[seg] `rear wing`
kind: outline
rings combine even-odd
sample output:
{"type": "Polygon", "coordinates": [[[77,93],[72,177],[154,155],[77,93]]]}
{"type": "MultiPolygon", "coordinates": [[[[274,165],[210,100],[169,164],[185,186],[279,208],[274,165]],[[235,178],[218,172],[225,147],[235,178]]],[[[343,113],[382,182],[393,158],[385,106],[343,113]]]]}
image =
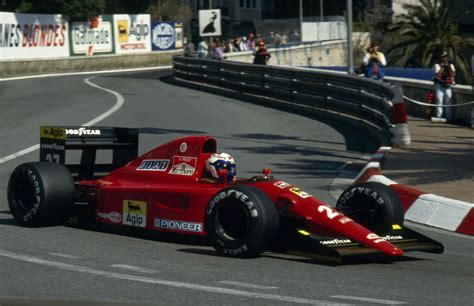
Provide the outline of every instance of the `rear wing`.
{"type": "Polygon", "coordinates": [[[60,127],[42,126],[40,129],[40,161],[54,162],[66,165],[73,176],[77,180],[93,178],[99,176],[104,175],[124,165],[138,156],[138,130],[132,128],[110,127],[60,127]],[[97,150],[107,150],[108,156],[112,161],[108,163],[96,164],[97,150]],[[80,151],[79,163],[69,163],[71,158],[66,158],[66,152],[73,150],[80,151]],[[110,150],[112,153],[110,157],[110,150]]]}

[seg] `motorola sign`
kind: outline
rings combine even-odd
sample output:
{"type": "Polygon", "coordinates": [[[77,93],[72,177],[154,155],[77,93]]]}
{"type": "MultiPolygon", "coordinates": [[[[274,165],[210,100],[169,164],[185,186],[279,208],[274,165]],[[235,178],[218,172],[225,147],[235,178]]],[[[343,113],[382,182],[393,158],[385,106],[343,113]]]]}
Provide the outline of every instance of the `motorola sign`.
{"type": "Polygon", "coordinates": [[[210,10],[199,10],[199,32],[201,37],[212,36],[222,36],[221,29],[221,13],[220,9],[212,9],[210,10]]]}

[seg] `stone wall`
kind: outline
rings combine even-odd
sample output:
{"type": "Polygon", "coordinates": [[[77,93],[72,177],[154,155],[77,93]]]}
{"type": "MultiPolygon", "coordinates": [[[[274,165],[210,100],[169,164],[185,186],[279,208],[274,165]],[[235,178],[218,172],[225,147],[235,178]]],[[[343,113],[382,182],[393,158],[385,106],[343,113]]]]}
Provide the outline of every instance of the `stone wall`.
{"type": "Polygon", "coordinates": [[[85,71],[111,70],[120,69],[145,67],[166,66],[171,65],[173,56],[177,54],[181,54],[182,50],[178,51],[171,51],[155,52],[143,54],[125,55],[94,56],[90,57],[85,56],[53,59],[12,60],[4,61],[0,61],[0,78],[27,75],[76,72],[85,71]]]}
{"type": "MultiPolygon", "coordinates": [[[[269,50],[272,57],[271,58],[268,64],[273,65],[298,66],[342,66],[347,65],[346,42],[342,40],[327,42],[315,43],[293,46],[281,46],[277,48],[270,48],[269,50]]],[[[254,57],[251,51],[231,53],[226,54],[227,60],[251,63],[254,57]]]]}

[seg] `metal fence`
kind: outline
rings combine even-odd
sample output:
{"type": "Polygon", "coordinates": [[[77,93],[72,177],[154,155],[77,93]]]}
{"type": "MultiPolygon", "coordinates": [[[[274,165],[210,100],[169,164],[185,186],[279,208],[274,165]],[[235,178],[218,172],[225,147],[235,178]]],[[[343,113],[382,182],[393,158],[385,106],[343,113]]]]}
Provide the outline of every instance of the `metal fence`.
{"type": "Polygon", "coordinates": [[[389,129],[392,125],[390,121],[390,112],[394,95],[394,89],[392,85],[359,77],[304,69],[247,64],[243,63],[199,59],[176,56],[173,60],[173,75],[175,79],[186,82],[191,85],[235,92],[242,95],[267,99],[271,99],[276,103],[284,104],[323,116],[363,128],[377,137],[382,145],[390,144],[391,134],[389,129]]]}

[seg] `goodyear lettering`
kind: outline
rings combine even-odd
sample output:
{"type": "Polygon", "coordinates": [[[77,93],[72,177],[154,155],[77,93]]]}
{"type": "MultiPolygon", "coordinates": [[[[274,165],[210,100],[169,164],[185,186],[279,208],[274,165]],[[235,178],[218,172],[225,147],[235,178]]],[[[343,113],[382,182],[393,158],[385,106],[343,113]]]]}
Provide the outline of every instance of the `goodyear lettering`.
{"type": "Polygon", "coordinates": [[[90,135],[101,135],[101,131],[97,129],[92,129],[81,128],[77,129],[66,129],[66,135],[73,135],[77,136],[90,135]]]}
{"type": "Polygon", "coordinates": [[[23,216],[23,219],[25,222],[32,218],[36,213],[39,208],[41,200],[41,196],[40,185],[38,180],[36,176],[31,169],[27,169],[26,172],[28,176],[33,183],[34,190],[35,202],[32,206],[28,213],[23,216]]]}
{"type": "Polygon", "coordinates": [[[351,243],[353,242],[349,239],[331,239],[333,240],[320,241],[321,244],[326,245],[333,245],[344,244],[351,243]]]}
{"type": "Polygon", "coordinates": [[[184,231],[197,232],[202,232],[203,230],[203,225],[200,223],[184,222],[186,221],[171,220],[161,219],[157,218],[156,220],[155,218],[155,227],[167,229],[172,229],[184,231]]]}
{"type": "Polygon", "coordinates": [[[376,192],[374,191],[370,188],[361,186],[362,187],[357,187],[353,188],[349,191],[343,194],[339,200],[340,204],[345,204],[348,200],[352,198],[356,192],[360,194],[363,194],[368,196],[374,199],[377,205],[382,205],[385,203],[383,198],[376,192]]]}
{"type": "Polygon", "coordinates": [[[225,248],[222,250],[224,254],[235,255],[243,253],[248,250],[248,247],[245,245],[243,245],[239,248],[235,249],[231,249],[225,248]]]}
{"type": "Polygon", "coordinates": [[[233,196],[238,200],[245,204],[249,210],[251,215],[254,219],[258,217],[258,212],[253,201],[244,193],[237,190],[231,189],[229,190],[220,192],[220,193],[215,196],[214,197],[209,204],[207,209],[206,212],[208,215],[211,214],[213,209],[217,203],[231,196],[233,196]]]}
{"type": "Polygon", "coordinates": [[[57,150],[61,150],[61,151],[65,150],[65,147],[61,145],[57,145],[56,143],[52,144],[42,143],[41,146],[42,149],[57,150]]]}

